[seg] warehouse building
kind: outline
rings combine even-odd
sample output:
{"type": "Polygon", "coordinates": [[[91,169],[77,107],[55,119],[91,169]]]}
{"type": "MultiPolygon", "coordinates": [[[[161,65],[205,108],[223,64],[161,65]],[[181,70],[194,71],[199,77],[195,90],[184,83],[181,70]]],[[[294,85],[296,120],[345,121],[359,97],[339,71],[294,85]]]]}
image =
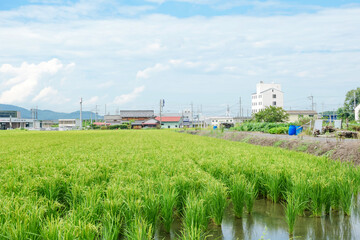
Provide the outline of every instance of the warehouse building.
{"type": "Polygon", "coordinates": [[[14,129],[19,128],[29,128],[33,127],[34,123],[34,120],[32,119],[22,119],[19,111],[0,111],[0,130],[14,129]]]}

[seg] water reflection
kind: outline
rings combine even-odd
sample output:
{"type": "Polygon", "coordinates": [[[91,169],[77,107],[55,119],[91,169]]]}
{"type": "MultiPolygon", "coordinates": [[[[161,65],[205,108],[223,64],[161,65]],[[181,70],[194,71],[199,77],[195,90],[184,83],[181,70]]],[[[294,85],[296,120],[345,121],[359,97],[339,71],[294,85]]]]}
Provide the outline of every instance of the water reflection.
{"type": "MultiPolygon", "coordinates": [[[[284,214],[284,207],[280,204],[275,204],[266,200],[256,200],[253,212],[251,215],[244,213],[242,218],[235,218],[231,204],[226,211],[221,227],[210,224],[209,233],[212,236],[207,239],[212,240],[218,239],[221,240],[257,240],[261,238],[275,240],[285,240],[289,239],[288,230],[284,214]]],[[[360,214],[359,203],[356,203],[351,216],[346,216],[341,212],[332,212],[328,215],[320,217],[310,217],[308,213],[306,216],[298,217],[294,229],[294,234],[293,239],[304,239],[331,240],[335,239],[344,240],[360,239],[360,214]]],[[[160,230],[157,231],[156,238],[158,240],[164,239],[169,240],[177,239],[181,232],[181,220],[177,218],[174,223],[170,234],[160,230]]],[[[353,201],[359,202],[358,198],[353,201]]]]}

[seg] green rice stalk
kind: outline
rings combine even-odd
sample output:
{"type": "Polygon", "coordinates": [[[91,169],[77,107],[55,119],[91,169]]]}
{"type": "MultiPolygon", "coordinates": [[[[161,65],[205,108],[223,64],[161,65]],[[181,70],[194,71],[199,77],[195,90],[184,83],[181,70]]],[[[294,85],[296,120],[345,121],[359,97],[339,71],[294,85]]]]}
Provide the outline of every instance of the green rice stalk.
{"type": "Polygon", "coordinates": [[[299,205],[300,207],[299,199],[295,197],[296,196],[292,193],[288,193],[287,196],[286,200],[287,202],[285,211],[286,221],[288,225],[289,230],[289,234],[292,235],[293,233],[296,218],[299,212],[299,205]]]}
{"type": "Polygon", "coordinates": [[[210,215],[216,225],[221,225],[224,214],[227,204],[227,193],[226,189],[222,184],[218,183],[215,183],[210,185],[208,190],[206,192],[207,196],[204,197],[206,197],[210,212],[210,215]]]}
{"type": "Polygon", "coordinates": [[[242,175],[237,175],[233,177],[232,182],[231,191],[230,193],[234,208],[235,216],[239,218],[241,218],[243,213],[243,209],[245,204],[246,194],[247,189],[246,186],[247,182],[246,178],[242,175]]]}
{"type": "Polygon", "coordinates": [[[208,223],[208,219],[206,215],[206,210],[204,200],[199,197],[196,193],[192,192],[190,192],[186,200],[186,203],[184,215],[184,225],[185,231],[196,228],[197,229],[204,231],[207,227],[208,223]]]}
{"type": "Polygon", "coordinates": [[[153,239],[153,232],[152,225],[148,223],[141,217],[136,217],[133,222],[131,222],[125,232],[125,237],[126,235],[127,240],[148,240],[153,239]]]}
{"type": "Polygon", "coordinates": [[[163,190],[161,196],[161,218],[164,225],[166,232],[170,232],[171,225],[174,219],[174,212],[176,205],[177,197],[177,193],[175,189],[171,189],[167,188],[168,189],[163,190]]]}
{"type": "Polygon", "coordinates": [[[253,183],[249,182],[246,184],[246,188],[245,201],[248,213],[251,214],[253,210],[253,206],[258,194],[258,190],[256,188],[256,183],[253,183]]]}

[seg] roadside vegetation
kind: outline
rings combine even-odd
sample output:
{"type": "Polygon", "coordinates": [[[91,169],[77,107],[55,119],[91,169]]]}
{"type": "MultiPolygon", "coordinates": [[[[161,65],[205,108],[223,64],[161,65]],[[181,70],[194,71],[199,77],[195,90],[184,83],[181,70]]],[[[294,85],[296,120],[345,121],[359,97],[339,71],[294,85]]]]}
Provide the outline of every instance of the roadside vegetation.
{"type": "Polygon", "coordinates": [[[232,203],[235,215],[240,218],[245,214],[253,214],[253,207],[256,199],[265,198],[275,203],[282,203],[287,211],[283,218],[289,225],[289,233],[292,233],[298,217],[305,215],[316,217],[327,215],[331,210],[348,216],[351,212],[353,196],[358,194],[360,183],[360,173],[358,168],[348,164],[278,148],[253,146],[249,144],[177,133],[170,131],[101,131],[45,132],[16,131],[0,132],[0,144],[7,147],[1,149],[0,168],[0,239],[118,239],[122,236],[126,239],[153,239],[157,228],[161,228],[169,232],[174,221],[180,218],[182,222],[182,230],[177,239],[205,239],[210,224],[220,225],[226,208],[232,203]]]}

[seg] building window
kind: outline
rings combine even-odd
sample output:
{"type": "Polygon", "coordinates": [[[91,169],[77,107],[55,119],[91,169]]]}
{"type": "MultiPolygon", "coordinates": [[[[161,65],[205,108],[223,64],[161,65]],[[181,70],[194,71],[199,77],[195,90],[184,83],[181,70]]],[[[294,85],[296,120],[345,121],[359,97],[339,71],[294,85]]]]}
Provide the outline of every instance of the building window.
{"type": "Polygon", "coordinates": [[[273,106],[276,106],[276,101],[273,101],[273,106]]]}
{"type": "Polygon", "coordinates": [[[177,125],[175,125],[175,128],[177,128],[177,125]]]}
{"type": "Polygon", "coordinates": [[[309,115],[310,118],[314,117],[314,115],[309,115]]]}
{"type": "Polygon", "coordinates": [[[273,98],[276,98],[276,94],[273,94],[273,98]]]}

